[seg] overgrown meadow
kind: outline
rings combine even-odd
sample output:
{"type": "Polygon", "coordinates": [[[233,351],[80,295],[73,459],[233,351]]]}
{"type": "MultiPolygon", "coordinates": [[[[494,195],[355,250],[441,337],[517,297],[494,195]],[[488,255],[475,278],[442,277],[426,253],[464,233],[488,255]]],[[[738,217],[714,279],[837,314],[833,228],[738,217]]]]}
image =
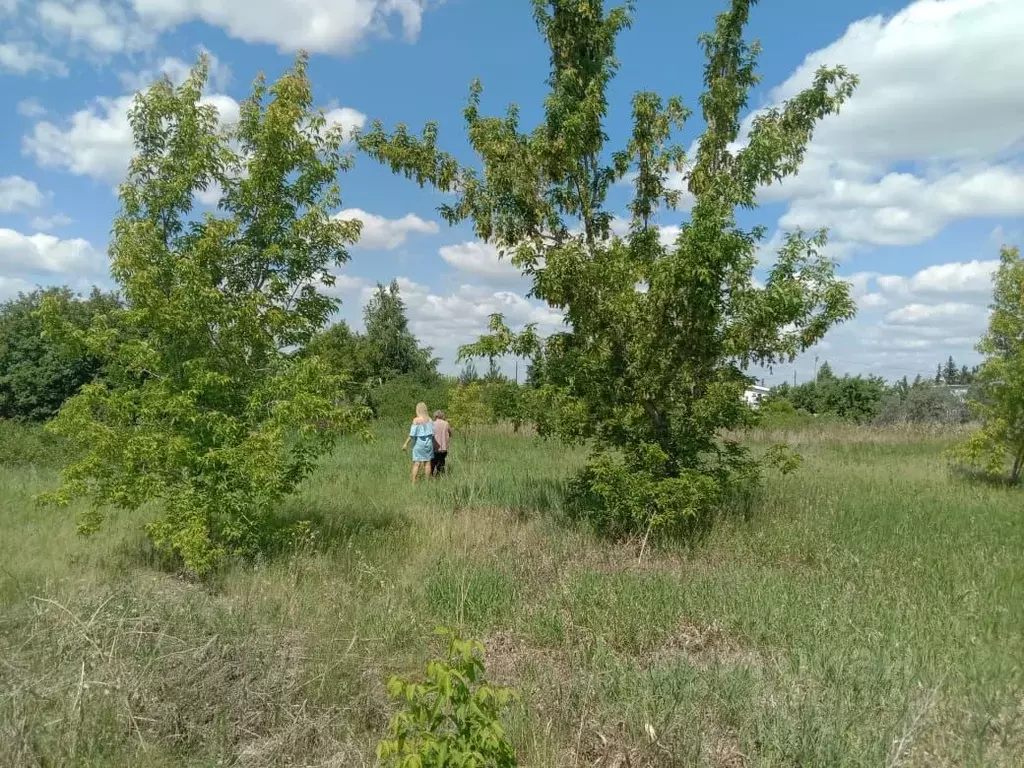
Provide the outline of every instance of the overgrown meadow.
{"type": "Polygon", "coordinates": [[[1020,488],[951,471],[951,461],[1016,480],[1024,469],[1024,264],[1017,249],[1002,248],[980,368],[939,367],[934,382],[835,376],[825,364],[810,383],[777,389],[758,416],[742,401],[753,371],[792,362],[857,312],[851,286],[827,252],[827,232],[787,232],[769,268],[758,275],[763,228],[740,226],[765,186],[796,175],[818,122],[840,112],[859,82],[840,62],[819,68],[807,88],[744,124],[757,86],[759,45],[744,36],[754,0],[730,0],[701,44],[704,92],[689,101],[642,90],[629,99],[629,139],[613,147],[607,131],[618,35],[631,27],[634,3],[611,8],[592,0],[535,0],[532,16],[551,56],[541,123],[521,126],[519,106],[485,117],[482,84],[473,80],[462,118],[476,161],[463,166],[437,121],[416,132],[375,121],[349,136],[317,106],[306,53],[273,83],[259,75],[230,127],[205,96],[212,62],[204,53],[182,84],[164,78],[136,96],[128,117],[136,152],[121,187],[108,253],[117,293],[78,298],[68,288],[43,288],[0,307],[0,766],[390,766],[416,768],[715,766],[1015,766],[1024,756],[1024,534],[1020,488]],[[364,332],[332,321],[339,303],[326,292],[360,238],[362,223],[339,217],[350,150],[446,197],[437,214],[503,252],[531,283],[530,295],[566,320],[553,334],[491,314],[485,334],[458,348],[459,380],[439,375],[439,360],[412,333],[397,281],[376,287],[364,308],[364,332]],[[414,404],[425,399],[451,415],[450,475],[412,485],[403,444],[414,404]],[[689,216],[667,243],[657,217],[684,203],[689,216]],[[680,135],[697,106],[704,128],[689,159],[680,135]],[[526,384],[506,379],[497,363],[511,357],[526,363],[526,384]],[[217,209],[197,216],[193,201],[216,188],[217,209]],[[962,430],[973,413],[983,424],[968,440],[962,430]]]}
{"type": "Polygon", "coordinates": [[[416,674],[441,650],[432,630],[443,625],[485,641],[488,676],[522,694],[505,719],[522,766],[1012,766],[1024,755],[1024,600],[1024,535],[1020,491],[950,476],[941,452],[957,437],[952,433],[831,426],[785,433],[750,432],[743,439],[762,449],[784,436],[804,455],[804,467],[789,476],[769,475],[760,496],[716,520],[703,537],[689,544],[648,547],[598,539],[563,518],[560,482],[586,457],[540,438],[494,429],[459,436],[452,448],[450,478],[412,488],[400,446],[405,426],[377,424],[372,443],[349,437],[280,511],[282,527],[301,519],[316,524],[300,540],[257,563],[228,563],[209,583],[195,583],[161,567],[139,527],[154,511],[112,518],[108,531],[89,542],[75,533],[74,511],[36,506],[33,496],[54,486],[63,447],[34,427],[4,426],[0,457],[0,765],[277,765],[370,766],[393,709],[384,689],[387,676],[416,674]]]}

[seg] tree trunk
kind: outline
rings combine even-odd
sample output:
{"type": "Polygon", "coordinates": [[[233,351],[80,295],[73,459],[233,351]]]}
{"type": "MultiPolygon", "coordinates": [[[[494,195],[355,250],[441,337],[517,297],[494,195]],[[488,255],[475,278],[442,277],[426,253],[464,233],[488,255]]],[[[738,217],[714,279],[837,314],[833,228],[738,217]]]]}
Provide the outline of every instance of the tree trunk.
{"type": "Polygon", "coordinates": [[[1022,470],[1024,470],[1024,445],[1018,449],[1011,473],[1011,482],[1015,484],[1019,482],[1022,470]]]}

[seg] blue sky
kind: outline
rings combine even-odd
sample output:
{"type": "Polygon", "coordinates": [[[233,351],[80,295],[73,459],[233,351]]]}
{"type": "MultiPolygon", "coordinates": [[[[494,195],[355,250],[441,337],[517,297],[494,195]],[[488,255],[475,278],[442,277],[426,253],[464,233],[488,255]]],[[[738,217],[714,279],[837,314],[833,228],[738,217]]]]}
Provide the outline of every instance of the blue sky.
{"type": "MultiPolygon", "coordinates": [[[[796,363],[773,371],[769,379],[809,376],[816,355],[840,370],[897,376],[929,372],[950,353],[960,362],[974,363],[973,345],[985,325],[991,277],[1000,244],[1024,240],[1024,3],[1019,0],[921,0],[908,4],[872,0],[826,3],[805,0],[764,0],[754,11],[748,34],[763,41],[762,86],[753,94],[752,110],[781,102],[799,91],[819,64],[846,64],[863,83],[842,114],[821,125],[799,177],[761,192],[762,208],[748,220],[767,226],[766,259],[784,230],[829,226],[833,250],[860,303],[860,314],[796,363]]],[[[510,100],[521,105],[524,126],[539,118],[548,55],[533,25],[528,0],[28,0],[0,0],[0,126],[0,299],[39,284],[107,285],[105,249],[117,203],[114,191],[132,150],[125,114],[134,90],[163,71],[179,79],[202,47],[216,59],[209,96],[228,118],[258,71],[274,77],[288,66],[299,47],[312,51],[310,70],[319,102],[331,117],[350,127],[378,117],[386,123],[439,121],[443,144],[469,160],[460,114],[471,78],[483,79],[485,110],[499,113],[510,100]]],[[[550,331],[558,316],[525,296],[528,285],[465,227],[448,228],[435,213],[441,197],[390,174],[364,157],[341,180],[345,215],[364,219],[364,237],[338,281],[343,316],[358,327],[365,294],[375,281],[401,280],[413,329],[453,367],[454,349],[483,330],[489,313],[502,310],[512,323],[537,322],[550,331]]],[[[629,96],[640,89],[680,95],[696,109],[703,63],[696,36],[710,29],[725,0],[685,3],[670,0],[641,0],[634,26],[620,38],[621,71],[611,88],[610,134],[614,143],[628,132],[629,96]]],[[[689,145],[702,128],[695,116],[681,139],[689,145]]],[[[685,208],[662,218],[666,228],[686,218],[685,208]]],[[[625,210],[627,188],[611,200],[625,210]]]]}

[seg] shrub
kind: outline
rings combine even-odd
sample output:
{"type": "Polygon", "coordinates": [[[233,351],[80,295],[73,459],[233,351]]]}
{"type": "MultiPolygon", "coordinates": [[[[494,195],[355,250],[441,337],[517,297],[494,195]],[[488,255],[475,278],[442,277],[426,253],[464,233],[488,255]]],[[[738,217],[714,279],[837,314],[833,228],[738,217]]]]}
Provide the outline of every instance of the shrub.
{"type": "Polygon", "coordinates": [[[758,413],[758,421],[760,426],[769,429],[796,429],[816,423],[815,417],[806,411],[795,407],[789,400],[778,397],[770,397],[761,403],[758,413]]]}
{"type": "Polygon", "coordinates": [[[1009,480],[1018,483],[1024,474],[1024,261],[1018,248],[1005,247],[1001,250],[1000,265],[994,276],[993,299],[988,329],[978,345],[978,351],[986,356],[978,372],[981,396],[972,403],[983,423],[983,427],[953,454],[955,458],[973,467],[995,474],[1005,472],[1009,463],[1009,480]]]}
{"type": "Polygon", "coordinates": [[[586,521],[597,531],[619,539],[638,533],[646,535],[683,530],[685,526],[703,518],[721,502],[721,490],[713,479],[695,471],[671,476],[665,469],[667,456],[651,446],[642,446],[636,454],[628,455],[605,453],[594,456],[580,473],[570,482],[567,508],[570,514],[586,521]]]}
{"type": "Polygon", "coordinates": [[[398,768],[446,768],[458,766],[481,768],[509,768],[516,765],[515,752],[500,721],[501,713],[517,695],[510,689],[491,687],[486,680],[483,660],[484,646],[478,641],[465,641],[443,629],[438,632],[448,638],[446,658],[429,662],[423,682],[410,682],[394,677],[387,683],[390,698],[401,703],[402,709],[392,717],[387,737],[378,744],[377,753],[379,759],[398,768]]]}
{"type": "Polygon", "coordinates": [[[961,424],[970,420],[970,409],[966,402],[955,395],[946,387],[923,384],[908,388],[904,397],[897,393],[892,393],[883,401],[881,411],[876,420],[879,424],[888,425],[909,423],[918,424],[930,423],[943,424],[961,424]]]}
{"type": "Polygon", "coordinates": [[[492,422],[492,415],[489,408],[486,395],[486,385],[478,380],[471,383],[457,386],[453,389],[448,411],[449,420],[452,425],[463,430],[492,422]]]}
{"type": "Polygon", "coordinates": [[[405,374],[384,382],[370,390],[368,404],[377,419],[385,421],[408,421],[412,419],[416,404],[421,401],[426,403],[431,412],[437,409],[448,410],[452,400],[452,394],[456,385],[447,377],[437,376],[425,378],[417,374],[405,374]]]}

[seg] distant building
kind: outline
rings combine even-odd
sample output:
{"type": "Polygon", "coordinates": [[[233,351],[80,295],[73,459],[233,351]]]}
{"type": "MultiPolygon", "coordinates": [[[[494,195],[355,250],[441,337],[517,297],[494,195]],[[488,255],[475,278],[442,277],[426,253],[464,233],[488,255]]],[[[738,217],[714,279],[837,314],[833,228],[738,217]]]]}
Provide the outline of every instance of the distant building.
{"type": "Polygon", "coordinates": [[[759,385],[751,385],[746,388],[743,396],[746,403],[756,410],[759,407],[762,401],[770,392],[770,388],[759,385]]]}

